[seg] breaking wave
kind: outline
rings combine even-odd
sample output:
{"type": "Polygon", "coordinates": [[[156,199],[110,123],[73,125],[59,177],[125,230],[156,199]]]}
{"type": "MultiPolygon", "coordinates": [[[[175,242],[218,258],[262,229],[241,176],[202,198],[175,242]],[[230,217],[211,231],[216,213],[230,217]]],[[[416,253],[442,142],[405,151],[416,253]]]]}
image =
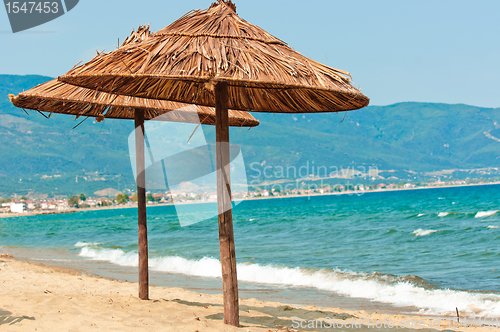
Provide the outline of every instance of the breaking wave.
{"type": "MultiPolygon", "coordinates": [[[[418,277],[410,278],[404,278],[385,275],[377,273],[369,274],[326,269],[317,270],[298,267],[285,267],[273,265],[263,265],[248,263],[238,263],[238,279],[242,281],[273,285],[283,285],[293,287],[309,287],[336,293],[348,297],[368,299],[400,306],[413,306],[420,309],[420,313],[442,315],[448,315],[457,307],[460,312],[466,315],[485,316],[500,316],[500,295],[468,292],[446,289],[435,289],[427,287],[420,282],[415,284],[414,280],[422,280],[418,277]]],[[[204,277],[221,278],[221,271],[219,260],[207,256],[198,260],[190,260],[175,256],[150,258],[150,270],[204,277]]],[[[93,248],[85,245],[81,250],[79,256],[104,261],[123,266],[138,266],[138,255],[134,252],[126,252],[120,249],[93,248]]],[[[435,232],[433,229],[420,232],[435,232]]]]}

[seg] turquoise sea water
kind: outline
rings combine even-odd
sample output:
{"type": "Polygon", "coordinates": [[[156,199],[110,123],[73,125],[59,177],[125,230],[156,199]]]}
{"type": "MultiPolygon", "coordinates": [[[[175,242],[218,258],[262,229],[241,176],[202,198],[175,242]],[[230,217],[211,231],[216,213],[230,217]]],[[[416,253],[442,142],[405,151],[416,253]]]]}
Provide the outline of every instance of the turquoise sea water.
{"type": "MultiPolygon", "coordinates": [[[[306,302],[308,294],[326,306],[338,306],[339,299],[391,305],[429,314],[448,314],[457,308],[468,315],[500,316],[500,185],[484,186],[371,193],[360,195],[339,195],[244,201],[233,212],[239,279],[243,288],[256,290],[251,295],[262,293],[297,294],[306,302]]],[[[134,275],[137,264],[137,230],[136,209],[118,209],[64,214],[0,219],[0,252],[29,252],[30,259],[45,258],[56,262],[96,263],[93,272],[104,274],[115,267],[122,267],[117,273],[134,275]]],[[[190,287],[198,282],[214,289],[220,288],[220,273],[217,222],[216,218],[185,227],[179,225],[173,206],[148,207],[148,227],[152,283],[190,287]]]]}

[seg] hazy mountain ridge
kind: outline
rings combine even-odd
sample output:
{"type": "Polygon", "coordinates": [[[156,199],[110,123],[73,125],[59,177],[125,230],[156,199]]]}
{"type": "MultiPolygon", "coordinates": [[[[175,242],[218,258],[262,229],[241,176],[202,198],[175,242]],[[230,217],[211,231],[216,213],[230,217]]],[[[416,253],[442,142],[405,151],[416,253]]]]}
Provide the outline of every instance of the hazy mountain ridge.
{"type": "MultiPolygon", "coordinates": [[[[308,164],[317,166],[338,167],[376,166],[381,169],[410,170],[422,172],[454,168],[461,169],[487,167],[500,167],[500,109],[482,108],[460,104],[456,105],[408,102],[385,106],[371,106],[357,111],[335,114],[281,114],[251,113],[262,122],[260,126],[249,130],[245,128],[234,128],[231,132],[231,141],[242,146],[248,175],[255,175],[256,168],[294,165],[298,167],[308,164]]],[[[91,192],[108,187],[122,189],[134,186],[128,153],[128,136],[134,127],[132,121],[106,119],[103,123],[96,123],[90,118],[78,127],[72,130],[83,118],[76,120],[70,116],[53,114],[49,120],[34,111],[29,111],[30,115],[12,106],[7,96],[11,93],[16,94],[52,78],[40,76],[0,75],[0,115],[0,138],[3,144],[0,150],[0,192],[8,193],[30,189],[40,192],[91,192]],[[57,178],[41,177],[45,175],[61,175],[57,178]],[[83,177],[76,183],[77,176],[83,177]]],[[[204,128],[207,138],[213,138],[213,130],[204,128]]]]}

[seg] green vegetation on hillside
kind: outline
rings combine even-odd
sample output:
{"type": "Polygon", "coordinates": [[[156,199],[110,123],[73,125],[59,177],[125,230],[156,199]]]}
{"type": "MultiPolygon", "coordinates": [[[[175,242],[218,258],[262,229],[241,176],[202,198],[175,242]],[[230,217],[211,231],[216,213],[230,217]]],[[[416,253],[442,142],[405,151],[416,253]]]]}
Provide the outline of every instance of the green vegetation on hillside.
{"type": "MultiPolygon", "coordinates": [[[[254,177],[266,167],[275,172],[278,167],[300,166],[350,167],[373,166],[382,169],[406,170],[425,172],[447,169],[463,169],[487,167],[500,167],[500,109],[477,108],[472,106],[407,102],[386,106],[372,106],[345,114],[279,114],[253,113],[261,122],[261,126],[250,129],[231,128],[231,142],[241,145],[248,175],[254,177]]],[[[120,191],[134,186],[128,151],[128,136],[134,128],[132,121],[107,119],[100,124],[90,118],[77,128],[71,129],[83,119],[74,120],[71,116],[54,114],[48,119],[31,110],[29,117],[23,110],[13,107],[7,97],[9,93],[15,94],[51,79],[43,76],[0,75],[0,140],[2,144],[0,151],[0,194],[36,192],[65,194],[69,195],[77,190],[89,194],[104,188],[114,188],[120,191]]],[[[205,127],[204,131],[209,141],[214,139],[214,127],[205,127]]]]}

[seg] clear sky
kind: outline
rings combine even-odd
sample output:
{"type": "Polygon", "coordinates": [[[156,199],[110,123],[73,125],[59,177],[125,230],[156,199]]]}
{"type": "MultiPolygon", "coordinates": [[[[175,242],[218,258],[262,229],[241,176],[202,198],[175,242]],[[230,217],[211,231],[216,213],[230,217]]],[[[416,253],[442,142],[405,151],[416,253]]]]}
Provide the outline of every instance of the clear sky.
{"type": "MultiPolygon", "coordinates": [[[[500,1],[421,0],[417,1],[391,0],[338,1],[332,0],[234,0],[240,17],[263,28],[306,56],[330,66],[348,71],[352,74],[354,85],[371,98],[371,105],[385,105],[406,101],[457,103],[486,107],[500,107],[500,1]]],[[[79,4],[65,15],[28,31],[12,34],[5,9],[0,9],[0,74],[38,74],[54,77],[65,73],[81,60],[88,61],[95,54],[95,50],[111,50],[135,28],[142,24],[150,23],[153,31],[163,28],[190,10],[208,8],[212,0],[183,0],[179,1],[157,0],[80,0],[79,4]]]]}

